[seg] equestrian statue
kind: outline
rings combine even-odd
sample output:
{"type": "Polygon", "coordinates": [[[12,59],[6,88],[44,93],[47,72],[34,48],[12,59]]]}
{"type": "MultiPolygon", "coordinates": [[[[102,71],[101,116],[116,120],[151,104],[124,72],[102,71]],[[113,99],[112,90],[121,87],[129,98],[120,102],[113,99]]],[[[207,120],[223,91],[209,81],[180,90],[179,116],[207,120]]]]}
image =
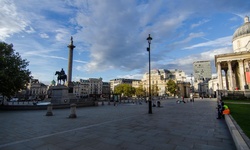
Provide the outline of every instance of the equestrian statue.
{"type": "Polygon", "coordinates": [[[64,71],[62,67],[61,71],[56,71],[55,75],[57,75],[57,83],[59,83],[61,84],[61,80],[63,81],[63,86],[65,83],[66,80],[67,82],[67,76],[64,71]],[[59,81],[60,81],[60,82],[59,82],[59,81]]]}

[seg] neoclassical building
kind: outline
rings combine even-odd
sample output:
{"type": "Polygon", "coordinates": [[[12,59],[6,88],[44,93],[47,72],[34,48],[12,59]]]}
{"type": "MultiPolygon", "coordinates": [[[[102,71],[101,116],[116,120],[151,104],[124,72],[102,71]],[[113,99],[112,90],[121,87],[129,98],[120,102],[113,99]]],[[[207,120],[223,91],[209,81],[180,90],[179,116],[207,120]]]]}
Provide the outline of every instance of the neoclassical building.
{"type": "Polygon", "coordinates": [[[223,90],[234,91],[234,90],[245,91],[250,87],[250,38],[250,25],[249,18],[247,15],[244,19],[244,24],[241,26],[234,32],[232,40],[233,48],[233,53],[229,53],[217,55],[215,55],[215,62],[217,70],[218,80],[218,85],[217,85],[219,90],[223,90]],[[223,80],[227,83],[223,83],[222,76],[225,75],[225,80],[223,80]],[[223,84],[227,86],[223,87],[223,84]]]}
{"type": "MultiPolygon", "coordinates": [[[[185,97],[189,97],[190,85],[189,83],[185,82],[186,78],[185,72],[180,70],[174,69],[176,70],[158,69],[155,69],[151,70],[151,91],[152,96],[156,95],[159,96],[163,96],[167,93],[166,88],[167,84],[170,79],[174,80],[177,83],[178,87],[177,96],[179,97],[183,96],[185,97]]],[[[142,84],[142,85],[145,90],[147,94],[149,90],[149,73],[145,73],[141,81],[133,84],[134,87],[139,86],[137,85],[142,84]]]]}

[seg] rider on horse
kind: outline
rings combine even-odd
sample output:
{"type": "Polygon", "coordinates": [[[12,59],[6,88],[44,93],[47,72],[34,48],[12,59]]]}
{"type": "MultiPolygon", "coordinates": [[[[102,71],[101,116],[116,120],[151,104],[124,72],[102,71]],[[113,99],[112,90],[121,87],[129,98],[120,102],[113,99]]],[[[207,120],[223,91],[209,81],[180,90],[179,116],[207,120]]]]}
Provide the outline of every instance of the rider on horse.
{"type": "Polygon", "coordinates": [[[61,76],[65,75],[65,72],[62,67],[61,72],[60,76],[61,74],[61,76]]]}
{"type": "Polygon", "coordinates": [[[66,75],[64,70],[63,69],[62,67],[61,71],[56,71],[55,75],[58,75],[57,79],[58,83],[62,83],[61,82],[62,79],[63,81],[63,85],[65,82],[66,80],[67,82],[67,75],[66,75]],[[59,81],[60,81],[60,82],[59,82],[59,81]]]}

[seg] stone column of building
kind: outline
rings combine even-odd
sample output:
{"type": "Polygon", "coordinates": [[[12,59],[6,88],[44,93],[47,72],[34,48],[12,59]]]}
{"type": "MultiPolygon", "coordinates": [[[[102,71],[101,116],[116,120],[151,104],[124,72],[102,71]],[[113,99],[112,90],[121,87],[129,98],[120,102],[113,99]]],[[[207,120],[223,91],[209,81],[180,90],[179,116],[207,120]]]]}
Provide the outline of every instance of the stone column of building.
{"type": "Polygon", "coordinates": [[[217,62],[217,69],[218,79],[219,85],[219,89],[222,89],[223,85],[222,80],[221,65],[221,63],[219,62],[217,62]]]}
{"type": "Polygon", "coordinates": [[[232,73],[233,75],[232,68],[231,61],[226,62],[228,63],[228,68],[229,82],[229,90],[232,90],[230,91],[234,90],[233,78],[232,73]]]}
{"type": "Polygon", "coordinates": [[[226,85],[226,89],[229,90],[228,76],[228,69],[223,70],[225,71],[225,79],[226,85]]]}
{"type": "Polygon", "coordinates": [[[245,78],[244,67],[243,60],[238,60],[240,75],[240,83],[241,81],[240,86],[240,90],[244,90],[245,89],[244,86],[246,85],[245,78]]]}
{"type": "Polygon", "coordinates": [[[69,90],[70,93],[73,93],[72,77],[72,71],[73,57],[73,50],[75,47],[73,44],[73,38],[71,35],[71,42],[67,47],[69,48],[68,63],[68,70],[67,81],[67,85],[70,89],[69,90]]]}

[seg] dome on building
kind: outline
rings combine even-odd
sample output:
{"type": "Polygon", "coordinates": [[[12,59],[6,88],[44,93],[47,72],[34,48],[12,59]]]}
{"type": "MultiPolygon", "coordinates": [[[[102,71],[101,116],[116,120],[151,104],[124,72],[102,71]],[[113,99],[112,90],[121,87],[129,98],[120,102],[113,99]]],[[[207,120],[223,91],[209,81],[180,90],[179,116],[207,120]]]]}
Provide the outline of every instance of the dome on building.
{"type": "Polygon", "coordinates": [[[244,24],[241,26],[234,32],[233,37],[233,41],[241,37],[243,37],[249,34],[250,36],[250,25],[249,18],[247,15],[244,19],[244,24]]]}

